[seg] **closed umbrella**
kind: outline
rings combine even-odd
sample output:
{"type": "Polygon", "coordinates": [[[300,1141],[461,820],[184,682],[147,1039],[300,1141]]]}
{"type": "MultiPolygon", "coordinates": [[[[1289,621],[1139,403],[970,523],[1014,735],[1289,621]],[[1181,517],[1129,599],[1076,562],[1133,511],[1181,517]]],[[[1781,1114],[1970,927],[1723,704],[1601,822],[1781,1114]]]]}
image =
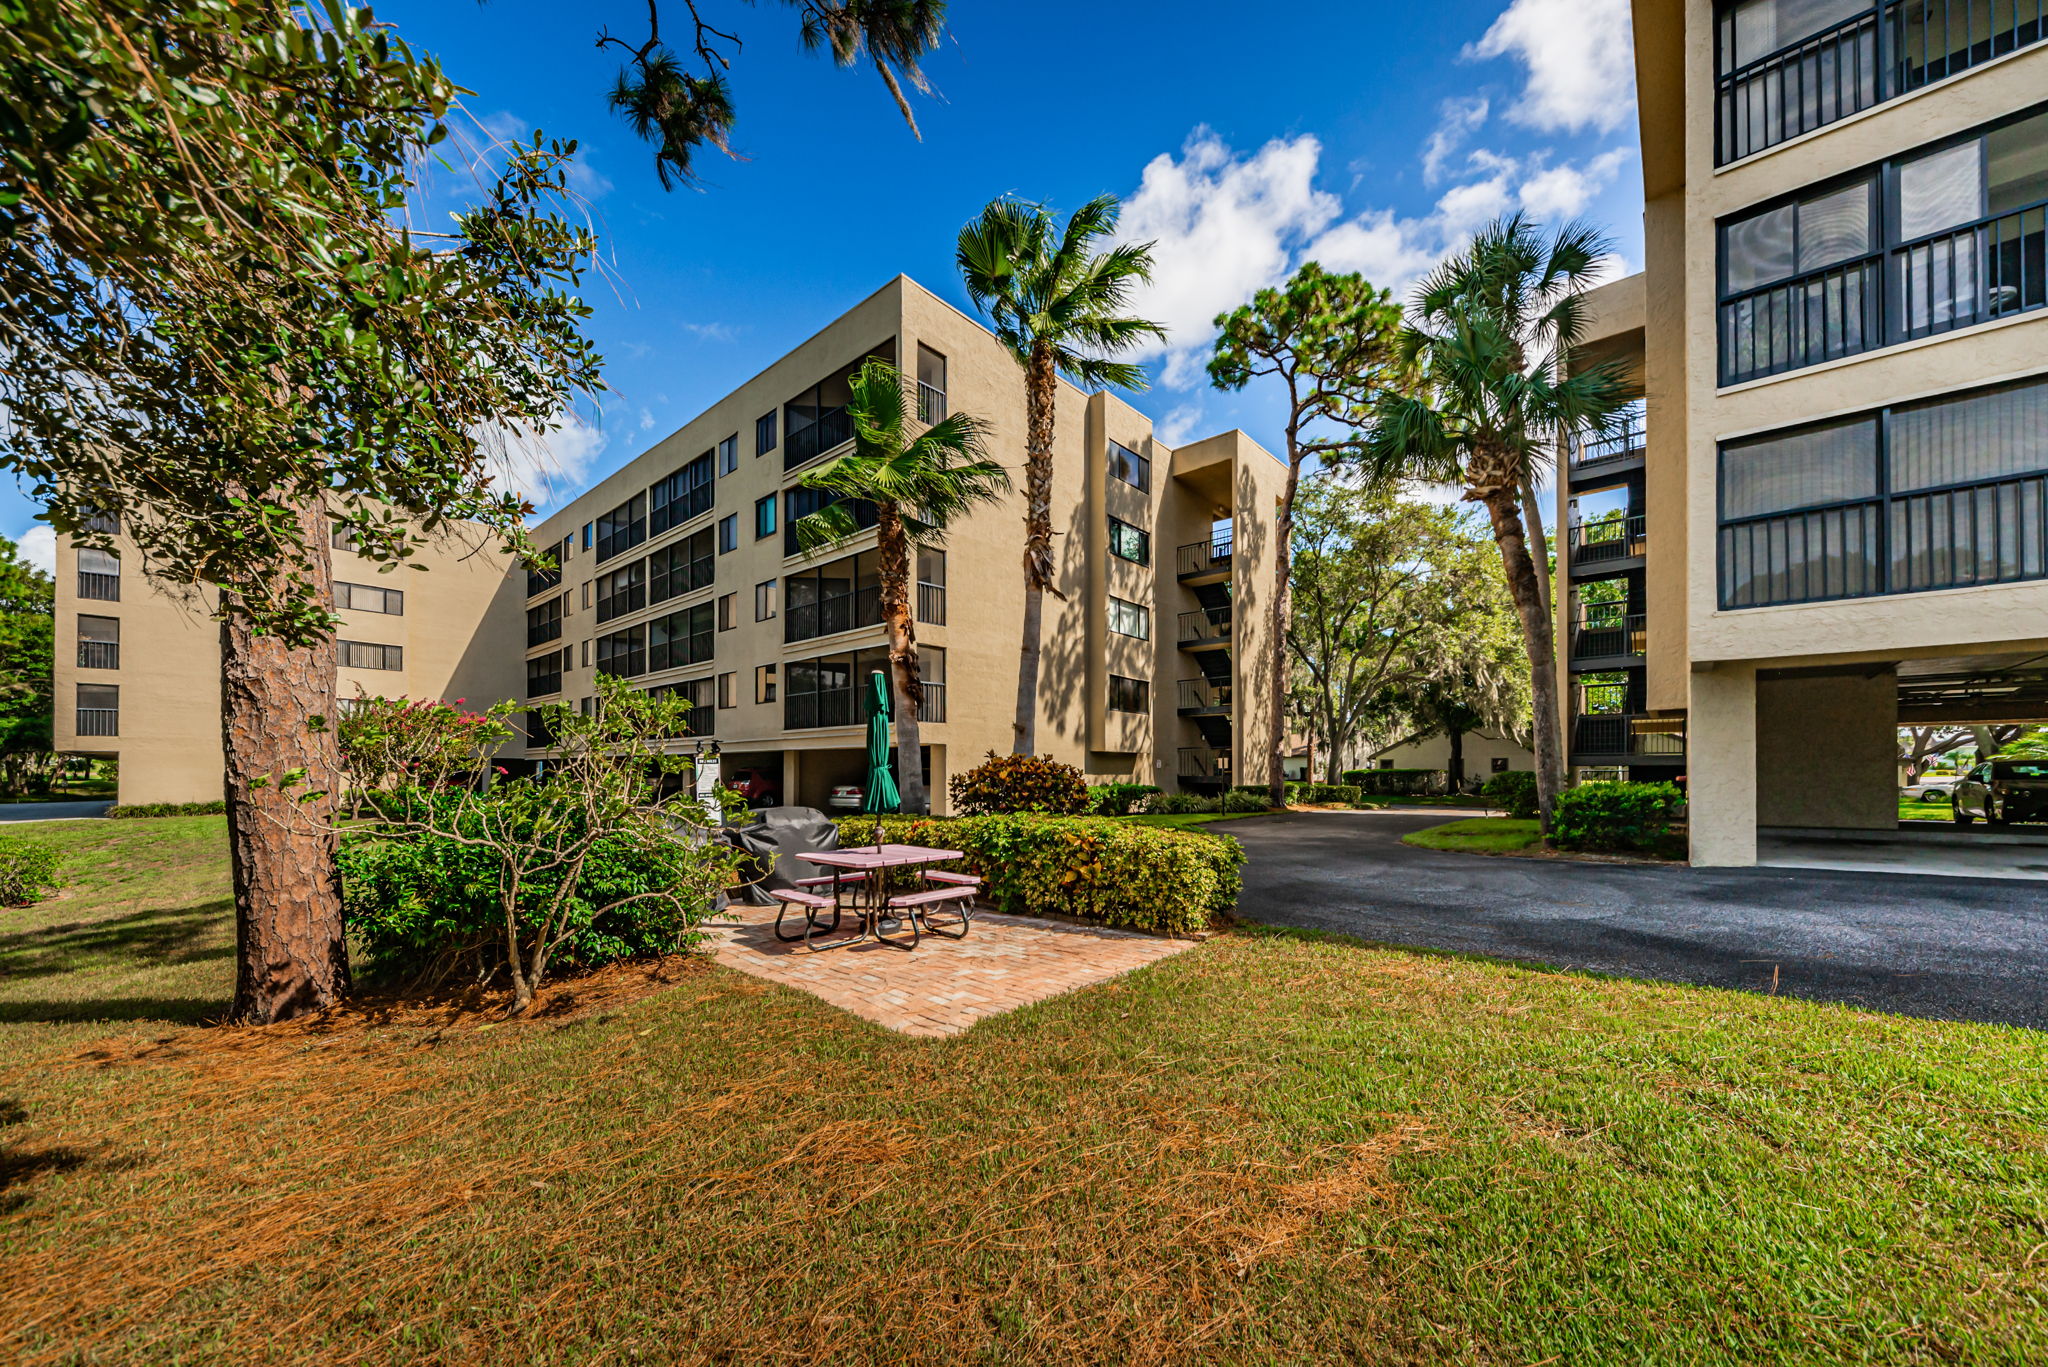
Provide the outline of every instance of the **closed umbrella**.
{"type": "Polygon", "coordinates": [[[868,769],[864,798],[864,811],[877,814],[898,812],[901,807],[901,797],[890,767],[890,727],[891,713],[888,684],[882,672],[876,670],[872,673],[868,709],[867,759],[868,769]]]}

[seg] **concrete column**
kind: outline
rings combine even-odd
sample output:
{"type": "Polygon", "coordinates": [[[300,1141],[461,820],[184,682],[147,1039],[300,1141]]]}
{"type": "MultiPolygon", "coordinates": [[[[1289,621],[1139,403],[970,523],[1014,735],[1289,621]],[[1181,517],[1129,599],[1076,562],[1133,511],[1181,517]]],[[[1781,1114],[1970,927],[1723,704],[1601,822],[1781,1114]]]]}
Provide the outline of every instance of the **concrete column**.
{"type": "Polygon", "coordinates": [[[782,753],[782,776],[781,803],[786,806],[805,805],[800,801],[801,752],[793,748],[782,753]]]}
{"type": "Polygon", "coordinates": [[[1753,666],[1720,662],[1707,669],[1696,665],[1691,673],[1687,734],[1688,795],[1691,861],[1697,867],[1753,867],[1757,856],[1757,780],[1756,674],[1753,666]]]}

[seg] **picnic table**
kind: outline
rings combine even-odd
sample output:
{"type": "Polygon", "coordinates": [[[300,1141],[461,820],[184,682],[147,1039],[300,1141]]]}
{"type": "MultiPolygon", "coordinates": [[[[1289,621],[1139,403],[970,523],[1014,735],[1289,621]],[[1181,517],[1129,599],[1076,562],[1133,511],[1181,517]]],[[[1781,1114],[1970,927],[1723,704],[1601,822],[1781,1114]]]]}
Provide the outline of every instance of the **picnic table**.
{"type": "Polygon", "coordinates": [[[804,880],[798,887],[772,894],[805,910],[806,926],[802,936],[782,934],[778,915],[777,935],[784,940],[802,939],[811,950],[846,947],[870,940],[907,951],[917,948],[921,930],[951,938],[964,938],[970,916],[966,905],[955,905],[960,922],[957,931],[931,922],[931,912],[947,904],[971,904],[981,880],[964,875],[934,874],[932,887],[892,897],[885,896],[887,869],[920,867],[963,859],[962,851],[884,843],[876,845],[802,853],[801,859],[832,871],[831,876],[804,880]],[[829,908],[833,918],[825,933],[836,932],[844,894],[850,889],[862,930],[855,936],[823,944],[814,943],[819,914],[829,908]],[[884,932],[884,925],[906,922],[911,935],[907,943],[884,932]]]}

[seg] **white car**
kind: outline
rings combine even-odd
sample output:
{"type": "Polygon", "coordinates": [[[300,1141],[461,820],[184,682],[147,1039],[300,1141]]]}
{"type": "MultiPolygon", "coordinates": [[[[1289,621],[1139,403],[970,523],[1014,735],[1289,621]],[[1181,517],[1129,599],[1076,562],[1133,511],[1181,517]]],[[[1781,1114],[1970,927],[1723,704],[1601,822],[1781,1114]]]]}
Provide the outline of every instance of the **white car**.
{"type": "Polygon", "coordinates": [[[1902,794],[1909,799],[1924,802],[1948,802],[1961,776],[1957,775],[1927,775],[1912,784],[1902,788],[1902,794]]]}
{"type": "Polygon", "coordinates": [[[857,811],[861,808],[865,796],[862,788],[854,785],[838,785],[833,787],[827,799],[828,806],[835,809],[857,811]]]}

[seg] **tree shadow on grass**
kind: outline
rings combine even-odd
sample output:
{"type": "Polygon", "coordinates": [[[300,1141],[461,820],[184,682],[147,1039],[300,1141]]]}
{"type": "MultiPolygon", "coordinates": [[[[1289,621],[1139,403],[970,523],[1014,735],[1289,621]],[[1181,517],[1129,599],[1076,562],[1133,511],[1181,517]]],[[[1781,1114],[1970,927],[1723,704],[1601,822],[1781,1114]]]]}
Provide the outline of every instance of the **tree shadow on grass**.
{"type": "Polygon", "coordinates": [[[41,978],[111,967],[142,967],[189,963],[232,956],[232,947],[201,943],[233,917],[232,899],[220,899],[173,910],[149,909],[107,919],[50,925],[0,936],[0,970],[11,980],[41,978]]]}

